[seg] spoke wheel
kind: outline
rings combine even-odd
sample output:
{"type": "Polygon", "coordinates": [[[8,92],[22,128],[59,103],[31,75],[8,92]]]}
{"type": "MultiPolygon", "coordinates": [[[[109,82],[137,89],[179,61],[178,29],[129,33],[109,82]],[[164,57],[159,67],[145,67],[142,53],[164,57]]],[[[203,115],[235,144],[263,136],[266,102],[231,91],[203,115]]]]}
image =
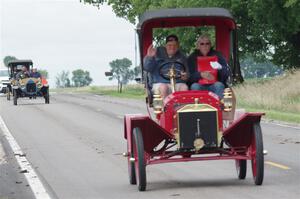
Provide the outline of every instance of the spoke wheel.
{"type": "Polygon", "coordinates": [[[137,182],[138,187],[139,191],[145,191],[146,187],[146,170],[144,154],[144,147],[142,134],[140,129],[139,128],[135,128],[133,132],[133,147],[135,162],[135,170],[137,182]]]}
{"type": "Polygon", "coordinates": [[[235,162],[237,173],[239,179],[245,179],[247,170],[247,161],[245,160],[235,160],[235,162]]]}
{"type": "Polygon", "coordinates": [[[255,123],[253,127],[253,138],[251,147],[252,161],[251,159],[252,166],[253,178],[256,185],[261,185],[263,181],[264,175],[264,164],[263,145],[263,141],[261,127],[259,123],[255,123]]]}

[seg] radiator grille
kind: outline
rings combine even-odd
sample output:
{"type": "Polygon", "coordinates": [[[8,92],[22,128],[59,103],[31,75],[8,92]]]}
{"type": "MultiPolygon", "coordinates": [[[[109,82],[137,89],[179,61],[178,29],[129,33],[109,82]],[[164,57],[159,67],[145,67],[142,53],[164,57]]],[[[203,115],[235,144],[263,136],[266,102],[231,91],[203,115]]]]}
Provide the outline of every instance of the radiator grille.
{"type": "Polygon", "coordinates": [[[218,128],[217,115],[217,111],[198,111],[200,112],[194,111],[196,112],[179,112],[178,114],[179,136],[180,143],[179,144],[180,148],[185,148],[189,149],[194,148],[194,140],[197,138],[202,138],[205,144],[204,148],[205,147],[217,147],[218,143],[218,128]]]}
{"type": "Polygon", "coordinates": [[[35,92],[36,92],[36,84],[34,83],[28,83],[26,86],[27,93],[28,92],[32,92],[30,93],[35,92]]]}

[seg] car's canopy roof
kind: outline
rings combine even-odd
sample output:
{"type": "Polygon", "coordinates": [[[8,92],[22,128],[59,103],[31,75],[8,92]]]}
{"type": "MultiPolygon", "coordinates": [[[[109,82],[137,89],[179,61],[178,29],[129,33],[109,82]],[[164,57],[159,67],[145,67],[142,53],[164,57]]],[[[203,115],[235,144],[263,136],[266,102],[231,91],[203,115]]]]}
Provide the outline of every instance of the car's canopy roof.
{"type": "Polygon", "coordinates": [[[222,53],[228,62],[231,53],[229,52],[232,40],[231,39],[231,31],[236,29],[236,24],[232,16],[229,11],[223,8],[179,8],[177,9],[166,9],[146,11],[140,18],[140,20],[137,26],[137,30],[139,37],[139,41],[141,56],[141,61],[147,52],[147,48],[151,45],[153,38],[152,32],[154,28],[163,28],[184,27],[193,26],[191,27],[210,26],[215,26],[216,40],[216,49],[222,53]]]}
{"type": "Polygon", "coordinates": [[[8,62],[8,66],[25,65],[26,66],[33,65],[33,64],[32,60],[12,60],[14,61],[10,61],[8,62]]]}
{"type": "Polygon", "coordinates": [[[28,70],[31,68],[29,67],[33,65],[33,64],[32,60],[12,60],[14,61],[9,61],[8,64],[8,68],[10,72],[10,77],[13,77],[15,73],[19,72],[20,70],[21,72],[21,66],[25,66],[27,69],[28,70]]]}
{"type": "Polygon", "coordinates": [[[208,25],[212,25],[218,23],[218,19],[223,19],[222,22],[226,22],[226,25],[232,28],[235,28],[235,23],[233,18],[229,11],[223,8],[179,8],[177,9],[169,9],[153,10],[147,11],[141,16],[138,24],[136,29],[142,29],[146,26],[152,25],[152,27],[166,27],[191,26],[208,25]],[[229,20],[224,20],[227,18],[229,20]]]}

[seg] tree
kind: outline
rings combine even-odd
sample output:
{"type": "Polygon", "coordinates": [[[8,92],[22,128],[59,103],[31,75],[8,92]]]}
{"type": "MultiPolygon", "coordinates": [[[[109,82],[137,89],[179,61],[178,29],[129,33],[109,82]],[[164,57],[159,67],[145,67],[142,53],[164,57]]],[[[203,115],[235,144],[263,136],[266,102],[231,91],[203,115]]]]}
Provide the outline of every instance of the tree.
{"type": "Polygon", "coordinates": [[[111,68],[111,71],[113,75],[109,78],[109,80],[116,79],[118,82],[118,92],[122,93],[122,85],[125,84],[125,85],[131,80],[134,78],[134,71],[130,69],[132,63],[128,58],[125,58],[121,59],[117,59],[110,62],[109,64],[111,68]]]}
{"type": "Polygon", "coordinates": [[[135,68],[134,66],[133,73],[133,78],[136,78],[141,77],[141,66],[136,66],[135,68]]]}
{"type": "Polygon", "coordinates": [[[6,67],[8,67],[8,62],[12,61],[17,60],[17,58],[13,56],[6,56],[5,58],[4,56],[3,62],[6,67]]]}
{"type": "MultiPolygon", "coordinates": [[[[275,64],[285,68],[300,68],[300,0],[258,0],[254,1],[240,0],[184,0],[180,1],[170,0],[136,0],[132,1],[128,0],[80,0],[84,2],[99,6],[106,2],[111,5],[117,16],[122,17],[135,24],[137,17],[147,10],[151,9],[166,8],[201,7],[223,7],[230,10],[240,27],[238,32],[239,38],[239,46],[240,54],[244,57],[250,55],[257,59],[266,59],[271,61],[275,64]]],[[[184,49],[188,49],[189,42],[184,42],[194,38],[193,29],[190,33],[186,33],[181,45],[184,49]]]]}
{"type": "Polygon", "coordinates": [[[64,70],[56,76],[56,87],[61,88],[71,87],[69,76],[69,71],[64,71],[64,70]]]}
{"type": "Polygon", "coordinates": [[[47,79],[48,79],[48,71],[47,70],[43,70],[41,69],[37,71],[41,74],[42,78],[43,77],[47,79]]]}
{"type": "Polygon", "coordinates": [[[77,87],[81,87],[90,85],[91,81],[92,83],[92,78],[90,77],[90,73],[88,71],[84,71],[81,69],[77,69],[72,72],[73,75],[72,80],[74,82],[74,86],[77,87]]]}

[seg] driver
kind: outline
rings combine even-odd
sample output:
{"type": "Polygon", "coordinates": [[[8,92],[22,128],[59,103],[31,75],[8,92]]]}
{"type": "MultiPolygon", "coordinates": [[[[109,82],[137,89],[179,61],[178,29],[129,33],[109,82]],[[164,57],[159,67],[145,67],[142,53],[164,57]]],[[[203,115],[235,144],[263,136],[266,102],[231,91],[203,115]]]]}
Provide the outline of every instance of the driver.
{"type": "Polygon", "coordinates": [[[17,73],[16,78],[16,79],[20,79],[29,78],[30,76],[30,75],[29,71],[28,71],[26,66],[22,66],[21,71],[17,73]]]}
{"type": "MultiPolygon", "coordinates": [[[[177,35],[170,35],[166,37],[166,42],[165,47],[154,48],[152,44],[148,47],[147,54],[144,59],[144,70],[151,73],[152,78],[153,82],[153,86],[152,90],[155,94],[159,92],[163,99],[164,98],[171,93],[171,87],[170,80],[163,78],[160,74],[160,67],[165,63],[175,61],[181,63],[185,70],[185,72],[182,71],[180,78],[176,80],[176,86],[175,91],[185,91],[189,89],[186,83],[188,79],[189,75],[186,56],[179,50],[179,43],[177,35]]],[[[175,68],[180,68],[179,64],[175,64],[175,68]]]]}

